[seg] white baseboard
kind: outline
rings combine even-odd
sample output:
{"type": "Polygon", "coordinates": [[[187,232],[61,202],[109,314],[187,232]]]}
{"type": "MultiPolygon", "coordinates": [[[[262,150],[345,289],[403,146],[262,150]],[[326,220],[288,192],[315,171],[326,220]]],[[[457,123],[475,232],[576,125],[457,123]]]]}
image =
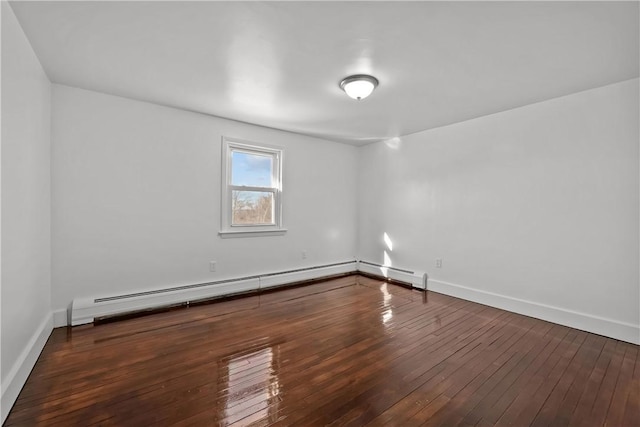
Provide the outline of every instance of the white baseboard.
{"type": "Polygon", "coordinates": [[[53,312],[53,327],[55,328],[68,326],[70,322],[68,318],[69,314],[67,309],[61,309],[53,312]]]}
{"type": "Polygon", "coordinates": [[[9,413],[37,360],[45,345],[47,340],[53,329],[53,314],[49,313],[40,325],[33,335],[12,367],[6,379],[2,383],[0,406],[0,425],[4,422],[9,413]]]}
{"type": "Polygon", "coordinates": [[[285,285],[291,283],[356,271],[356,261],[349,261],[340,263],[302,268],[285,272],[267,273],[244,278],[228,279],[209,283],[177,286],[179,287],[133,293],[126,295],[77,298],[73,300],[71,311],[71,326],[92,323],[96,317],[108,316],[161,307],[171,305],[268,288],[285,285]]]}
{"type": "Polygon", "coordinates": [[[520,299],[480,290],[438,280],[429,279],[427,286],[428,290],[467,300],[540,319],[624,341],[640,345],[640,326],[579,312],[520,299]]]}
{"type": "MultiPolygon", "coordinates": [[[[623,322],[557,307],[516,298],[438,280],[429,279],[427,289],[435,292],[513,312],[616,339],[640,345],[640,325],[623,322]]],[[[410,284],[416,288],[424,289],[423,277],[419,276],[415,273],[407,270],[389,268],[368,262],[358,262],[358,270],[362,272],[404,282],[410,284]]]]}

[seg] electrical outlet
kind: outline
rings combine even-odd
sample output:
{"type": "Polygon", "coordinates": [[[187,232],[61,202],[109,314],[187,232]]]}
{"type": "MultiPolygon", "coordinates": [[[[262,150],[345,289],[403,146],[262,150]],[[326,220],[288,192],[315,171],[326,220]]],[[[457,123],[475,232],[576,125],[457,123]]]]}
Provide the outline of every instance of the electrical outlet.
{"type": "Polygon", "coordinates": [[[209,266],[210,272],[216,272],[217,262],[215,261],[210,261],[209,266]]]}
{"type": "Polygon", "coordinates": [[[440,258],[436,258],[435,263],[436,268],[442,268],[442,259],[440,258]]]}
{"type": "Polygon", "coordinates": [[[301,254],[302,259],[307,259],[307,257],[308,255],[306,250],[303,250],[301,254]]]}

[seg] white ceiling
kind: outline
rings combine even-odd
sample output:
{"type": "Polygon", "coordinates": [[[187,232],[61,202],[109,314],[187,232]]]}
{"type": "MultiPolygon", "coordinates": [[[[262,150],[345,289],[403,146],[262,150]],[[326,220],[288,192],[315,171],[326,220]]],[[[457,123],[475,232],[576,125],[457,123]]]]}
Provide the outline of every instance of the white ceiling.
{"type": "Polygon", "coordinates": [[[59,83],[359,145],[432,128],[639,76],[639,2],[176,2],[46,1],[10,3],[51,80],[59,83]],[[358,73],[374,74],[381,84],[371,97],[359,102],[348,98],[337,86],[342,77],[358,73]]]}

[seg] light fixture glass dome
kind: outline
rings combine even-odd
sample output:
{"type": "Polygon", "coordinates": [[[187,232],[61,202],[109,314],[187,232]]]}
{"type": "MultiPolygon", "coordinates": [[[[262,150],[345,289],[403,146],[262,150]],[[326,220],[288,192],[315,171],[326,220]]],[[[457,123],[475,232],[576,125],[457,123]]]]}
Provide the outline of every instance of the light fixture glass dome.
{"type": "Polygon", "coordinates": [[[375,77],[368,75],[355,75],[344,78],[340,83],[340,86],[350,98],[361,100],[369,96],[378,85],[378,81],[375,77]]]}

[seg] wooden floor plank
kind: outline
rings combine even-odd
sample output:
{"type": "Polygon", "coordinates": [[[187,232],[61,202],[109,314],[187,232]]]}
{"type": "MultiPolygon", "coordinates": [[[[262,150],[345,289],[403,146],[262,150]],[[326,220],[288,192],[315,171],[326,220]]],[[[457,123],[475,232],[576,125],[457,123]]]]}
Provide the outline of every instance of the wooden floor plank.
{"type": "Polygon", "coordinates": [[[138,426],[142,425],[223,426],[288,426],[539,425],[637,425],[640,408],[640,366],[638,346],[443,295],[404,288],[368,277],[349,276],[289,289],[181,309],[104,324],[55,329],[7,419],[5,426],[138,426]]]}
{"type": "Polygon", "coordinates": [[[622,425],[633,425],[638,423],[638,416],[640,405],[640,350],[638,350],[636,360],[630,391],[625,407],[622,425]]]}
{"type": "Polygon", "coordinates": [[[609,340],[606,343],[595,365],[583,390],[575,412],[569,424],[577,426],[588,425],[591,421],[590,413],[599,391],[606,372],[610,366],[616,345],[616,343],[609,340]]]}
{"type": "MultiPolygon", "coordinates": [[[[623,424],[623,420],[625,408],[634,386],[634,382],[633,378],[635,362],[638,352],[636,347],[625,343],[624,346],[625,353],[620,367],[620,371],[613,394],[611,396],[611,402],[607,410],[605,422],[604,424],[610,426],[617,426],[623,424]]],[[[581,424],[586,425],[590,422],[594,421],[593,417],[581,424]]],[[[603,422],[601,417],[596,420],[596,422],[603,422]]],[[[636,381],[635,386],[640,386],[636,381]]],[[[640,420],[640,414],[638,414],[638,420],[640,420]]]]}
{"type": "MultiPolygon", "coordinates": [[[[443,357],[443,353],[438,351],[430,352],[434,356],[429,357],[427,352],[422,352],[420,359],[413,363],[408,363],[398,368],[397,372],[399,381],[393,383],[378,377],[372,388],[360,387],[360,390],[365,390],[360,394],[355,393],[353,399],[363,402],[370,406],[370,410],[353,419],[361,424],[378,415],[385,406],[385,402],[392,402],[405,395],[409,391],[425,383],[438,383],[440,379],[448,377],[451,372],[447,363],[454,364],[453,360],[470,360],[481,351],[482,345],[476,341],[480,336],[474,335],[474,340],[466,342],[465,346],[458,349],[453,357],[443,357]],[[409,375],[400,376],[404,367],[411,367],[414,363],[418,363],[418,368],[404,369],[409,375]]],[[[312,424],[322,424],[334,419],[339,421],[341,417],[348,419],[352,417],[352,403],[349,401],[339,400],[340,406],[335,407],[330,413],[326,408],[317,408],[316,413],[316,418],[305,419],[312,424]]],[[[396,417],[395,422],[400,421],[396,417]]]]}
{"type": "Polygon", "coordinates": [[[596,335],[589,335],[582,344],[550,394],[531,425],[535,427],[549,426],[551,421],[555,421],[559,411],[563,409],[562,405],[565,401],[565,399],[578,375],[586,370],[590,373],[592,368],[592,363],[594,363],[601,351],[604,344],[604,338],[596,335]]]}
{"type": "Polygon", "coordinates": [[[524,390],[521,390],[520,394],[498,421],[496,425],[528,425],[534,420],[540,409],[544,404],[569,364],[580,347],[588,334],[580,331],[571,331],[550,357],[543,367],[538,371],[524,390]]]}

